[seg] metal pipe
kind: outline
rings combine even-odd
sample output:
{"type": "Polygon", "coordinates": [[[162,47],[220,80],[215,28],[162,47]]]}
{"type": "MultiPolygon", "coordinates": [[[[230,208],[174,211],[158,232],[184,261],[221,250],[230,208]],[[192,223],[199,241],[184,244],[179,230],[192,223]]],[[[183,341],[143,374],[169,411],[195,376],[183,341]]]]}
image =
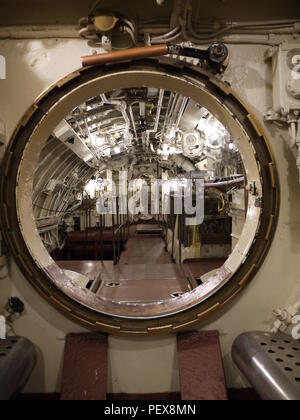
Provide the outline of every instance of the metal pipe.
{"type": "Polygon", "coordinates": [[[176,105],[174,109],[171,121],[172,121],[171,125],[174,127],[178,118],[182,105],[182,101],[184,101],[184,97],[181,95],[180,95],[177,100],[176,105]]]}
{"type": "Polygon", "coordinates": [[[156,44],[164,41],[169,43],[172,42],[179,40],[177,39],[181,37],[182,37],[182,33],[180,30],[180,32],[173,36],[169,38],[165,38],[157,41],[150,41],[154,44],[156,44]]]}
{"type": "Polygon", "coordinates": [[[168,107],[165,118],[164,125],[162,130],[160,142],[161,141],[162,143],[166,129],[169,125],[171,125],[172,120],[172,116],[180,98],[179,94],[177,93],[175,94],[174,92],[174,96],[171,92],[170,99],[168,105],[168,107]],[[169,109],[169,113],[168,111],[169,109]]]}
{"type": "Polygon", "coordinates": [[[101,248],[100,252],[101,256],[101,261],[103,264],[103,216],[104,215],[100,214],[100,240],[101,248]]]}
{"type": "Polygon", "coordinates": [[[181,266],[182,260],[182,252],[181,248],[182,244],[182,215],[178,215],[178,246],[179,244],[178,255],[179,263],[181,266]]]}
{"type": "Polygon", "coordinates": [[[177,119],[175,125],[175,130],[177,130],[180,123],[180,121],[183,115],[186,108],[187,104],[190,98],[184,97],[179,111],[177,119]]]}
{"type": "Polygon", "coordinates": [[[125,25],[125,26],[120,27],[120,30],[124,32],[128,33],[131,39],[133,44],[136,46],[138,45],[138,42],[137,41],[135,32],[132,31],[132,29],[125,25]]]}
{"type": "Polygon", "coordinates": [[[165,248],[167,251],[168,247],[168,230],[169,220],[169,216],[168,214],[165,222],[165,236],[164,241],[165,239],[165,248]]]}
{"type": "Polygon", "coordinates": [[[157,132],[159,123],[160,116],[163,102],[164,96],[164,89],[160,89],[159,96],[158,107],[157,111],[155,124],[154,128],[154,132],[157,132]]]}
{"type": "Polygon", "coordinates": [[[129,112],[134,132],[136,141],[138,144],[138,137],[136,129],[136,126],[133,113],[132,106],[131,104],[129,107],[129,112]]]}
{"type": "Polygon", "coordinates": [[[174,97],[174,99],[171,106],[171,109],[170,109],[167,121],[167,126],[168,126],[170,122],[171,124],[172,118],[172,116],[174,112],[174,110],[176,106],[179,99],[179,95],[177,92],[174,97]]]}
{"type": "Polygon", "coordinates": [[[120,244],[121,246],[120,239],[120,233],[121,227],[119,203],[119,195],[117,198],[117,224],[118,228],[117,239],[117,256],[118,262],[120,259],[121,249],[120,244]]]}
{"type": "MultiPolygon", "coordinates": [[[[192,23],[192,10],[191,3],[187,2],[185,6],[184,13],[183,21],[184,21],[187,28],[187,32],[195,39],[199,42],[209,42],[223,35],[230,34],[236,29],[243,28],[247,28],[251,27],[253,22],[244,22],[236,23],[232,22],[224,27],[217,31],[212,32],[208,34],[201,34],[197,33],[192,23]]],[[[277,24],[279,21],[272,21],[271,20],[272,24],[277,24]]],[[[272,28],[270,28],[270,29],[272,33],[272,28]]],[[[262,24],[261,26],[263,26],[263,22],[262,24]]]]}
{"type": "Polygon", "coordinates": [[[118,264],[117,263],[116,255],[116,251],[115,234],[115,225],[114,210],[112,213],[112,227],[113,243],[113,257],[114,265],[118,264]]]}
{"type": "Polygon", "coordinates": [[[173,216],[175,220],[174,225],[172,231],[172,247],[171,256],[173,261],[175,262],[174,260],[174,256],[175,240],[175,235],[176,227],[177,217],[173,211],[173,216]]]}
{"type": "Polygon", "coordinates": [[[158,36],[152,37],[151,41],[162,41],[167,38],[171,37],[176,34],[180,31],[181,27],[179,25],[169,32],[158,36]]]}
{"type": "Polygon", "coordinates": [[[8,26],[0,28],[0,39],[51,39],[55,38],[60,39],[76,39],[80,37],[78,31],[74,25],[51,25],[33,26],[29,25],[23,26],[8,26]]]}
{"type": "Polygon", "coordinates": [[[156,116],[155,120],[154,129],[152,130],[147,130],[147,133],[146,146],[149,147],[149,143],[150,143],[149,137],[150,133],[156,133],[158,129],[161,112],[164,96],[165,91],[164,89],[160,89],[159,94],[159,98],[157,108],[156,116]]]}
{"type": "Polygon", "coordinates": [[[237,186],[244,185],[245,181],[244,177],[240,177],[229,181],[223,181],[215,183],[205,183],[205,188],[218,188],[226,186],[237,186]]]}
{"type": "Polygon", "coordinates": [[[102,54],[98,54],[87,56],[82,57],[82,63],[83,67],[91,66],[108,64],[109,63],[118,62],[137,59],[146,58],[150,57],[157,56],[167,55],[169,51],[167,44],[160,44],[158,45],[133,48],[125,50],[120,51],[116,51],[102,54]]]}
{"type": "Polygon", "coordinates": [[[126,112],[126,109],[127,105],[125,101],[111,100],[107,99],[105,94],[101,94],[100,96],[103,103],[106,104],[112,105],[118,107],[119,107],[119,111],[120,111],[127,125],[128,124],[130,127],[130,122],[128,116],[126,112]]]}
{"type": "Polygon", "coordinates": [[[171,92],[170,95],[166,112],[165,117],[163,128],[161,134],[161,141],[163,141],[163,137],[165,132],[165,130],[167,123],[168,116],[170,112],[170,109],[172,104],[173,98],[176,95],[171,92]]]}
{"type": "MultiPolygon", "coordinates": [[[[224,33],[222,37],[222,42],[225,42],[227,44],[235,44],[258,45],[265,45],[272,46],[279,45],[280,41],[273,42],[269,40],[269,35],[267,35],[261,39],[253,39],[249,37],[244,37],[240,36],[236,39],[229,37],[225,37],[226,33],[224,33]]],[[[185,40],[197,44],[206,45],[216,40],[216,33],[212,34],[210,40],[209,38],[205,39],[199,37],[197,33],[194,37],[190,31],[189,25],[187,25],[187,19],[188,15],[186,7],[183,18],[181,19],[182,23],[182,34],[185,40]]]]}

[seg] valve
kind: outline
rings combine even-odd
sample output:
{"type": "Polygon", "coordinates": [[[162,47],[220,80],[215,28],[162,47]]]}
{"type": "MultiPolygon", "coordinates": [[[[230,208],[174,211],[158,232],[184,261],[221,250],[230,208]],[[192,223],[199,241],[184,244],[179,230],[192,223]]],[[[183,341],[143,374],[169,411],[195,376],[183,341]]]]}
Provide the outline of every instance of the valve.
{"type": "Polygon", "coordinates": [[[9,298],[6,308],[7,312],[11,315],[20,315],[24,312],[25,306],[24,308],[24,304],[19,298],[15,297],[10,297],[12,298],[9,298]]]}

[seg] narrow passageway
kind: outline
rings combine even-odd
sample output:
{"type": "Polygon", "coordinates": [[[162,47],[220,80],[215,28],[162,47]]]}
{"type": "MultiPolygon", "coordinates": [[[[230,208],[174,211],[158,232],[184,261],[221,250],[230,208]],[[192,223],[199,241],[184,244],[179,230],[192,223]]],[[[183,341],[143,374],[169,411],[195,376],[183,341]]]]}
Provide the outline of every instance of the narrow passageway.
{"type": "Polygon", "coordinates": [[[224,262],[226,258],[206,258],[186,260],[180,265],[173,261],[172,256],[166,249],[163,229],[158,225],[149,223],[145,224],[131,225],[129,229],[129,237],[116,265],[113,260],[95,261],[78,261],[74,260],[64,261],[57,261],[58,265],[69,273],[74,272],[79,273],[89,280],[89,284],[84,286],[88,288],[90,292],[95,293],[105,299],[118,302],[150,302],[164,300],[177,297],[196,288],[202,281],[202,276],[219,268],[224,262]]]}
{"type": "MultiPolygon", "coordinates": [[[[189,291],[192,289],[190,282],[181,266],[173,262],[170,254],[165,250],[165,243],[161,233],[147,233],[147,228],[145,231],[141,230],[141,225],[131,226],[131,234],[129,239],[117,265],[105,262],[101,275],[101,285],[98,291],[98,295],[105,298],[117,301],[131,301],[142,302],[153,301],[170,298],[189,291]]],[[[156,225],[148,225],[150,228],[155,229],[156,225]]]]}
{"type": "Polygon", "coordinates": [[[125,264],[155,264],[153,263],[162,264],[169,264],[173,262],[170,254],[165,250],[165,243],[162,236],[162,232],[156,233],[154,232],[159,232],[158,225],[153,225],[150,224],[146,225],[135,225],[131,227],[130,236],[125,249],[121,255],[119,263],[122,265],[125,264]],[[149,230],[147,234],[147,226],[149,230]],[[151,231],[155,233],[149,233],[151,231]]]}
{"type": "Polygon", "coordinates": [[[100,276],[101,282],[97,294],[104,298],[120,302],[146,302],[163,300],[177,297],[184,293],[189,292],[198,285],[197,278],[206,273],[221,266],[225,260],[220,258],[214,259],[209,259],[202,261],[195,261],[187,262],[182,265],[176,264],[165,248],[165,242],[158,226],[149,224],[150,225],[142,225],[132,226],[130,230],[130,237],[117,265],[115,265],[110,261],[104,261],[100,276]]]}

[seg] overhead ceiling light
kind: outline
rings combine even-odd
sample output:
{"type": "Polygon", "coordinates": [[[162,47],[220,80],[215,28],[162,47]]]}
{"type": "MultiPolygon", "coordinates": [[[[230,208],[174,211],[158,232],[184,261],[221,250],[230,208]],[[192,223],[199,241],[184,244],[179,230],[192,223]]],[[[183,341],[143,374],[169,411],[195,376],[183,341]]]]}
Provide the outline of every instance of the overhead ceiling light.
{"type": "Polygon", "coordinates": [[[205,127],[205,134],[207,146],[214,149],[221,148],[223,144],[223,134],[219,127],[213,124],[205,127]]]}
{"type": "Polygon", "coordinates": [[[93,146],[98,147],[102,147],[105,143],[105,138],[101,136],[93,135],[91,135],[91,138],[93,146]]]}
{"type": "Polygon", "coordinates": [[[92,200],[95,197],[96,193],[96,191],[99,191],[99,187],[94,179],[92,179],[85,185],[84,189],[85,191],[89,196],[92,200]]]}

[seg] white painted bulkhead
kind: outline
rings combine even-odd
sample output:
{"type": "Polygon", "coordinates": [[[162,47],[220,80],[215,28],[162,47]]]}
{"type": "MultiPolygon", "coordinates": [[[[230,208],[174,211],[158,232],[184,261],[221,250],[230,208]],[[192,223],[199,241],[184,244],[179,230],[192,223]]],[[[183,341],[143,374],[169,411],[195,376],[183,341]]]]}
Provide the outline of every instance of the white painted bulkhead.
{"type": "MultiPolygon", "coordinates": [[[[269,124],[264,124],[278,165],[281,190],[281,204],[278,228],[271,248],[261,269],[244,293],[211,320],[202,326],[206,329],[216,329],[220,331],[228,387],[241,387],[247,385],[233,365],[230,356],[231,345],[236,336],[244,331],[253,330],[268,330],[273,323],[272,308],[285,307],[289,302],[300,279],[299,257],[300,245],[300,187],[295,159],[286,143],[288,132],[269,124]]],[[[7,140],[11,135],[20,118],[41,92],[49,87],[52,83],[80,67],[80,56],[92,53],[85,41],[76,39],[64,40],[0,40],[0,54],[6,58],[7,78],[0,81],[0,120],[6,123],[7,140]]],[[[9,263],[8,275],[4,279],[0,279],[0,306],[2,307],[10,296],[18,296],[25,302],[26,312],[14,325],[16,333],[28,337],[37,346],[39,355],[37,367],[24,392],[59,392],[63,358],[64,338],[67,333],[83,331],[83,329],[72,323],[57,312],[34,291],[11,259],[9,263]]],[[[121,393],[144,393],[173,392],[179,390],[179,381],[176,350],[176,335],[154,338],[127,338],[109,337],[109,359],[108,392],[121,393]]],[[[264,60],[264,53],[267,47],[261,46],[244,46],[235,45],[230,47],[230,65],[226,73],[225,78],[239,94],[252,108],[258,118],[263,122],[263,114],[272,104],[271,79],[271,69],[264,60]]]]}

